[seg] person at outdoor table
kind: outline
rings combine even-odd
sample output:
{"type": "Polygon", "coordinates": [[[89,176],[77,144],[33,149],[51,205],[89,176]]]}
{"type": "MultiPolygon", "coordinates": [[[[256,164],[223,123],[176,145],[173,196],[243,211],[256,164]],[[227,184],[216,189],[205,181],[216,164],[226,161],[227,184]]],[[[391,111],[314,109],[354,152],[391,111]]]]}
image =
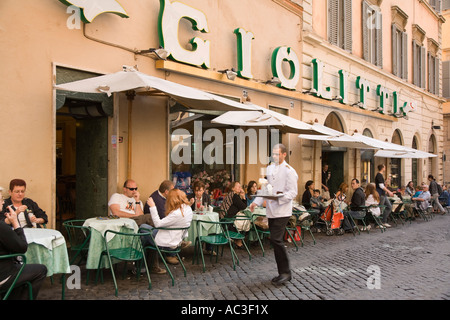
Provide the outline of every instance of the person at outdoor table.
{"type": "Polygon", "coordinates": [[[108,205],[110,210],[110,214],[122,218],[129,218],[135,220],[138,226],[145,224],[143,223],[152,225],[153,223],[150,215],[144,214],[142,201],[141,203],[140,198],[140,194],[137,185],[135,181],[131,179],[127,179],[123,185],[123,190],[122,194],[118,193],[114,193],[109,200],[108,205]]]}
{"type": "Polygon", "coordinates": [[[428,175],[429,185],[429,191],[431,195],[432,199],[433,209],[436,213],[436,211],[442,214],[445,214],[446,212],[440,203],[438,197],[439,199],[439,192],[438,185],[433,176],[434,175],[428,175]]]}
{"type": "Polygon", "coordinates": [[[311,199],[313,195],[313,190],[315,189],[315,185],[313,181],[312,180],[308,180],[305,184],[305,190],[302,196],[302,204],[305,208],[306,209],[310,209],[311,207],[311,199]]]}
{"type": "MultiPolygon", "coordinates": [[[[285,162],[288,153],[287,148],[282,144],[278,144],[273,147],[272,154],[273,162],[267,167],[267,181],[272,185],[274,194],[280,193],[283,195],[275,200],[267,200],[266,205],[266,214],[269,223],[270,239],[273,248],[278,271],[278,275],[272,279],[272,283],[276,285],[280,285],[290,281],[292,277],[289,260],[284,242],[285,228],[292,214],[293,200],[297,197],[298,189],[297,183],[298,179],[297,171],[285,162]]],[[[263,205],[264,197],[259,197],[250,205],[250,209],[253,213],[255,207],[263,205]]]]}
{"type": "Polygon", "coordinates": [[[413,196],[415,192],[414,183],[413,181],[409,181],[407,185],[406,186],[405,191],[405,195],[412,197],[413,196]]]}
{"type": "Polygon", "coordinates": [[[448,191],[448,185],[443,185],[443,191],[439,197],[439,200],[441,204],[445,207],[450,206],[450,195],[448,191]]]}
{"type": "MultiPolygon", "coordinates": [[[[351,182],[351,186],[353,190],[353,194],[350,202],[348,211],[344,211],[344,215],[350,215],[354,218],[361,218],[365,216],[362,207],[365,206],[365,195],[363,190],[360,186],[360,183],[358,179],[354,178],[351,182]]],[[[349,219],[345,219],[343,225],[344,231],[350,231],[354,226],[350,225],[349,219]]]]}
{"type": "MultiPolygon", "coordinates": [[[[371,183],[367,185],[365,192],[365,205],[370,208],[369,209],[372,215],[376,217],[378,217],[381,215],[381,211],[379,207],[378,206],[380,202],[380,199],[379,194],[376,190],[376,187],[374,183],[371,183]]],[[[367,224],[367,228],[370,229],[370,224],[367,224]]]]}
{"type": "MultiPolygon", "coordinates": [[[[428,185],[424,184],[423,186],[422,184],[422,192],[416,197],[411,198],[411,199],[414,203],[414,207],[418,209],[425,210],[427,210],[431,196],[430,192],[428,190],[428,185]]],[[[406,204],[407,216],[408,219],[410,219],[414,220],[414,216],[413,207],[411,204],[406,204]]]]}
{"type": "Polygon", "coordinates": [[[10,224],[12,223],[3,215],[9,211],[7,207],[11,206],[17,215],[20,226],[24,228],[29,228],[36,227],[41,228],[41,224],[45,224],[48,222],[48,218],[45,212],[39,207],[37,203],[30,199],[25,197],[26,187],[26,182],[21,179],[14,179],[10,181],[9,188],[9,192],[10,198],[6,199],[3,204],[2,208],[1,217],[0,219],[4,219],[5,223],[10,224]]]}
{"type": "MultiPolygon", "coordinates": [[[[152,197],[149,197],[147,201],[154,224],[154,227],[159,228],[185,228],[190,226],[193,216],[193,212],[191,208],[190,203],[184,192],[178,189],[171,189],[168,193],[166,203],[166,209],[164,213],[165,217],[161,219],[154,201],[152,197]]],[[[152,237],[148,236],[143,237],[142,241],[144,246],[148,245],[157,246],[165,250],[173,250],[180,246],[185,247],[183,240],[187,235],[181,230],[158,230],[149,225],[142,225],[140,229],[147,229],[151,230],[155,243],[153,241],[152,237]]],[[[174,264],[179,264],[178,260],[175,254],[167,254],[166,257],[167,262],[174,264]]]]}
{"type": "MultiPolygon", "coordinates": [[[[238,212],[247,208],[247,203],[244,190],[241,187],[240,182],[235,181],[230,184],[230,191],[224,199],[220,208],[224,211],[220,212],[219,216],[221,219],[225,217],[230,218],[234,217],[238,212]]],[[[242,240],[238,239],[235,240],[235,244],[239,249],[243,248],[242,240]]],[[[228,228],[235,230],[234,224],[228,228]]]]}
{"type": "MultiPolygon", "coordinates": [[[[16,212],[9,206],[5,214],[11,225],[6,224],[4,221],[0,221],[0,255],[19,254],[27,252],[28,245],[23,229],[20,225],[18,219],[16,212]]],[[[36,299],[43,281],[46,277],[47,273],[47,269],[45,265],[39,264],[26,264],[13,289],[8,299],[13,300],[25,300],[29,299],[28,289],[25,282],[30,282],[32,287],[32,298],[36,299]]],[[[0,260],[0,290],[8,290],[12,284],[21,266],[21,264],[15,258],[0,260]]],[[[0,193],[0,205],[3,205],[3,198],[0,193]]]]}
{"type": "Polygon", "coordinates": [[[344,182],[342,183],[341,183],[335,195],[335,197],[333,201],[333,203],[336,209],[341,211],[347,207],[347,203],[346,198],[347,198],[346,194],[348,190],[348,185],[344,182]]]}
{"type": "Polygon", "coordinates": [[[318,189],[314,189],[313,192],[313,194],[310,201],[311,205],[312,208],[316,208],[318,211],[322,212],[325,210],[326,206],[324,202],[324,200],[320,195],[320,190],[318,189]]]}
{"type": "MultiPolygon", "coordinates": [[[[160,185],[158,189],[159,190],[154,191],[150,196],[153,200],[154,201],[160,217],[162,220],[165,216],[165,207],[166,199],[170,190],[174,189],[174,185],[172,181],[168,180],[164,180],[160,185]]],[[[144,213],[150,213],[150,209],[148,205],[148,203],[146,203],[144,207],[144,213]]]]}
{"type": "Polygon", "coordinates": [[[393,197],[393,193],[386,187],[385,182],[383,175],[383,172],[384,174],[386,168],[384,164],[380,164],[379,166],[378,164],[378,172],[375,178],[375,183],[377,192],[379,193],[380,199],[380,205],[385,206],[385,208],[383,212],[382,224],[386,227],[391,227],[387,222],[387,220],[390,215],[392,210],[392,206],[390,201],[387,196],[392,197],[393,197]]]}
{"type": "Polygon", "coordinates": [[[256,198],[251,196],[258,194],[257,193],[257,182],[253,180],[248,183],[246,196],[247,206],[251,206],[250,205],[254,200],[256,198]]]}
{"type": "Polygon", "coordinates": [[[324,163],[322,167],[321,186],[324,192],[324,198],[328,200],[327,198],[330,197],[328,182],[329,182],[331,175],[331,174],[328,170],[329,167],[328,164],[324,163]]]}
{"type": "Polygon", "coordinates": [[[211,200],[209,196],[205,191],[205,184],[201,181],[195,181],[193,187],[194,193],[188,196],[188,200],[189,200],[191,207],[193,211],[200,210],[207,210],[208,206],[211,204],[211,200]]]}
{"type": "Polygon", "coordinates": [[[226,213],[221,213],[220,218],[229,217],[233,217],[240,211],[246,209],[247,205],[246,199],[245,197],[245,193],[241,187],[241,183],[235,181],[230,184],[230,191],[224,199],[220,208],[226,213]]]}

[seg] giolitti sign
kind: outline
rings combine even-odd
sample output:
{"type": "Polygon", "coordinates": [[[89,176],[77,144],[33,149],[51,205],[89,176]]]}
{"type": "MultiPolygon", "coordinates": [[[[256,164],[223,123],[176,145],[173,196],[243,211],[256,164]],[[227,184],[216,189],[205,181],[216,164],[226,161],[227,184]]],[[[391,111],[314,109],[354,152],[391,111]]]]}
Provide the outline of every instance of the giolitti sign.
{"type": "Polygon", "coordinates": [[[86,23],[92,22],[95,18],[101,14],[106,13],[111,13],[116,14],[124,18],[128,18],[128,15],[122,6],[115,0],[58,0],[68,6],[74,6],[80,8],[80,15],[82,20],[86,23]]]}

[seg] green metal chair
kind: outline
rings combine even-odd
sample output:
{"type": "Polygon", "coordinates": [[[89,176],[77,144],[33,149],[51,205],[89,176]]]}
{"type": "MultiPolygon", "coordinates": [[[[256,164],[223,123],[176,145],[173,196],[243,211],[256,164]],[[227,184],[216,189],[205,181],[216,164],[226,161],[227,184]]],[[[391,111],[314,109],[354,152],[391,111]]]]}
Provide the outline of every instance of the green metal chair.
{"type": "Polygon", "coordinates": [[[296,247],[296,251],[298,251],[298,246],[296,241],[295,240],[296,233],[301,242],[303,248],[303,240],[300,233],[297,228],[298,222],[298,218],[296,214],[294,213],[293,212],[291,219],[287,225],[285,227],[286,233],[289,237],[291,241],[295,246],[296,247]]]}
{"type": "MultiPolygon", "coordinates": [[[[403,226],[406,219],[406,211],[405,204],[402,200],[402,203],[397,205],[402,207],[398,208],[398,207],[394,210],[392,210],[391,217],[395,224],[396,224],[397,227],[398,225],[397,221],[401,221],[400,222],[403,226]]],[[[396,203],[392,203],[393,206],[396,203]]]]}
{"type": "MultiPolygon", "coordinates": [[[[3,296],[3,300],[7,300],[11,293],[13,289],[19,287],[19,286],[19,285],[15,286],[18,280],[26,265],[26,256],[23,254],[10,254],[8,255],[4,255],[0,256],[0,260],[5,260],[16,259],[21,256],[21,266],[12,283],[9,288],[6,288],[0,289],[0,293],[5,293],[3,296]]],[[[27,285],[28,289],[29,297],[30,300],[33,300],[32,286],[30,282],[26,282],[20,285],[20,286],[24,285],[27,285]]]]}
{"type": "MultiPolygon", "coordinates": [[[[72,256],[70,261],[70,265],[75,264],[76,259],[79,258],[77,265],[81,264],[83,260],[86,260],[89,248],[89,244],[91,235],[91,229],[87,227],[83,226],[85,220],[69,220],[62,223],[65,228],[67,233],[68,241],[70,248],[69,247],[72,256]]],[[[87,270],[86,286],[89,282],[89,270],[87,270]]]]}
{"type": "MultiPolygon", "coordinates": [[[[246,243],[245,238],[246,240],[246,231],[236,229],[236,231],[230,230],[228,230],[229,237],[233,240],[241,240],[243,245],[249,256],[249,260],[251,260],[251,254],[247,244],[246,243]]],[[[234,224],[236,222],[240,222],[241,220],[244,224],[248,223],[249,228],[250,228],[252,224],[251,220],[251,216],[240,216],[236,215],[235,217],[229,218],[223,218],[222,221],[229,221],[234,224]]]]}
{"type": "Polygon", "coordinates": [[[317,214],[315,211],[311,210],[307,210],[310,214],[310,216],[305,219],[299,222],[300,216],[305,213],[296,211],[293,213],[296,217],[297,221],[297,225],[301,227],[302,232],[301,232],[300,236],[302,247],[304,246],[304,242],[305,232],[308,231],[311,236],[313,240],[314,245],[316,244],[316,240],[311,230],[312,223],[313,219],[313,215],[317,214]]]}
{"type": "Polygon", "coordinates": [[[386,227],[384,226],[382,222],[383,216],[383,212],[386,207],[385,205],[377,205],[380,209],[381,214],[378,217],[372,214],[372,213],[369,209],[370,214],[373,219],[375,223],[380,229],[383,234],[386,230],[386,227]]]}
{"type": "MultiPolygon", "coordinates": [[[[157,251],[159,256],[163,262],[165,267],[169,274],[172,280],[172,286],[174,286],[175,281],[172,273],[165,259],[164,260],[164,255],[168,253],[176,254],[176,256],[182,267],[184,272],[184,276],[186,277],[186,269],[181,258],[180,259],[179,253],[181,250],[181,241],[180,244],[176,249],[169,250],[161,248],[157,246],[148,245],[144,247],[144,251],[146,254],[148,250],[152,250],[157,251]]],[[[190,227],[190,226],[185,228],[152,228],[158,230],[163,230],[182,231],[185,235],[190,227]]],[[[151,237],[154,243],[156,243],[151,230],[147,228],[140,228],[139,231],[141,233],[150,233],[150,237],[151,237]]]]}
{"type": "Polygon", "coordinates": [[[256,219],[257,219],[260,217],[266,217],[266,215],[264,214],[259,214],[253,213],[252,216],[252,222],[253,230],[259,243],[264,258],[265,252],[263,244],[264,238],[268,237],[270,234],[270,233],[269,229],[263,229],[259,227],[255,224],[256,219]],[[261,234],[261,238],[260,236],[261,234]]]}
{"type": "MultiPolygon", "coordinates": [[[[149,289],[151,289],[151,282],[150,275],[145,257],[145,253],[141,241],[141,237],[151,235],[151,233],[127,233],[109,230],[107,230],[103,237],[106,250],[104,250],[100,256],[97,272],[96,281],[97,282],[102,263],[103,256],[107,256],[115,287],[115,295],[118,296],[118,288],[114,270],[113,259],[116,260],[128,262],[135,262],[138,267],[138,262],[143,260],[146,271],[149,284],[149,289]],[[112,233],[114,237],[120,237],[120,242],[122,245],[118,248],[110,248],[107,241],[108,233],[112,233]]],[[[140,266],[137,269],[137,281],[140,277],[140,266]]],[[[125,264],[123,277],[125,277],[126,267],[125,264]]],[[[103,283],[103,276],[102,281],[103,283]]]]}
{"type": "MultiPolygon", "coordinates": [[[[222,256],[223,254],[223,247],[228,244],[230,248],[233,265],[233,269],[236,270],[236,263],[239,263],[236,253],[234,251],[229,233],[228,226],[234,222],[229,220],[213,221],[206,221],[198,220],[197,223],[197,237],[195,240],[193,260],[193,265],[197,259],[197,265],[199,262],[199,255],[201,256],[203,267],[203,272],[206,272],[205,262],[202,247],[203,243],[211,244],[212,248],[212,252],[216,251],[216,263],[218,260],[218,249],[220,245],[222,248],[222,256]],[[201,224],[209,224],[214,225],[216,229],[214,233],[209,234],[205,236],[201,236],[201,224]]],[[[212,260],[213,255],[211,253],[210,260],[212,260]]]]}
{"type": "Polygon", "coordinates": [[[367,215],[369,211],[370,207],[368,206],[360,206],[361,211],[360,209],[359,211],[364,212],[363,216],[356,217],[358,216],[353,217],[350,213],[349,215],[349,210],[344,210],[345,216],[350,218],[350,220],[354,226],[354,228],[352,228],[352,231],[354,236],[356,235],[355,230],[355,228],[360,236],[361,232],[361,231],[356,222],[357,221],[361,221],[364,227],[365,231],[367,231],[367,233],[370,233],[369,229],[366,223],[367,215]]]}

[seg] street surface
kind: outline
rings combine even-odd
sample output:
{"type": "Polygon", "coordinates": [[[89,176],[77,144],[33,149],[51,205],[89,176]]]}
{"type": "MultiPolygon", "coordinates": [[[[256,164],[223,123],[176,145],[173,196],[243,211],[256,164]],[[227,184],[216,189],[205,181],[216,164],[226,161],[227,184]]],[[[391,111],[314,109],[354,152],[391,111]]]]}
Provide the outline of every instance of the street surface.
{"type": "MultiPolygon", "coordinates": [[[[314,233],[317,242],[314,246],[310,235],[306,234],[304,247],[300,246],[297,252],[293,244],[285,242],[288,248],[292,272],[292,280],[288,283],[278,287],[271,284],[271,279],[277,275],[273,252],[267,240],[265,245],[266,253],[263,258],[259,245],[251,245],[252,258],[250,261],[245,250],[238,250],[240,265],[233,271],[229,250],[225,248],[223,257],[219,257],[218,263],[212,262],[206,257],[206,270],[203,274],[201,265],[192,265],[193,246],[188,248],[182,253],[188,276],[184,277],[181,266],[171,266],[176,280],[173,287],[169,275],[151,274],[152,290],[147,289],[148,284],[145,276],[138,281],[130,272],[122,280],[122,267],[116,272],[119,289],[119,297],[114,297],[114,288],[109,269],[104,271],[105,280],[103,284],[94,285],[95,271],[91,271],[89,285],[86,285],[86,273],[82,267],[81,289],[66,289],[66,300],[188,300],[196,302],[200,300],[226,300],[237,301],[272,300],[423,300],[450,300],[450,214],[442,216],[435,216],[432,220],[427,222],[420,219],[404,225],[394,226],[383,233],[378,229],[371,229],[369,234],[364,232],[354,237],[352,233],[347,233],[341,236],[327,236],[322,233],[314,233]]],[[[37,300],[61,300],[60,275],[55,275],[53,285],[48,277],[37,300]]]]}

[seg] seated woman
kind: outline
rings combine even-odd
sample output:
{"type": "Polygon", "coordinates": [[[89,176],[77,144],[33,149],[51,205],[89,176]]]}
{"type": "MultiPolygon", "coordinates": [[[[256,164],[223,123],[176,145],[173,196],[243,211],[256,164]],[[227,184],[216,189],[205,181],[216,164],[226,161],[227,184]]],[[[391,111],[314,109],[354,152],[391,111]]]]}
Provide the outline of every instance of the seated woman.
{"type": "Polygon", "coordinates": [[[348,201],[346,201],[346,194],[348,190],[348,185],[344,182],[340,184],[340,185],[337,192],[336,192],[334,200],[333,199],[333,204],[336,211],[342,212],[347,206],[348,205],[348,201]]]}
{"type": "Polygon", "coordinates": [[[314,181],[310,180],[306,182],[305,186],[305,190],[302,197],[302,204],[305,208],[306,209],[310,209],[311,207],[311,199],[313,196],[313,194],[315,187],[314,181]]]}
{"type": "MultiPolygon", "coordinates": [[[[219,215],[221,219],[225,217],[230,218],[235,216],[238,212],[247,208],[247,204],[245,196],[245,192],[243,191],[239,182],[235,181],[230,184],[230,191],[225,198],[221,205],[222,213],[221,211],[219,215]]],[[[237,239],[235,243],[238,248],[243,248],[242,240],[237,239]]],[[[229,227],[233,229],[235,227],[229,227]]]]}
{"type": "Polygon", "coordinates": [[[193,211],[197,210],[202,209],[206,210],[211,203],[211,200],[209,196],[205,191],[205,184],[201,181],[196,181],[193,185],[193,189],[194,193],[188,196],[188,200],[190,201],[191,208],[193,211]]]}
{"type": "Polygon", "coordinates": [[[10,224],[12,223],[3,215],[9,210],[7,209],[10,205],[15,212],[17,216],[19,224],[23,228],[41,227],[41,224],[45,224],[48,222],[48,218],[46,214],[37,204],[37,203],[30,199],[25,197],[26,187],[26,182],[21,179],[14,179],[10,181],[9,192],[10,198],[6,199],[4,202],[1,213],[1,219],[5,219],[5,223],[10,224]]]}
{"type": "MultiPolygon", "coordinates": [[[[184,192],[178,189],[172,189],[169,192],[166,202],[166,207],[165,218],[160,219],[155,203],[151,197],[147,200],[155,228],[185,228],[190,226],[192,221],[193,213],[188,200],[184,192]]],[[[151,237],[146,237],[142,240],[144,246],[149,244],[153,246],[157,245],[159,247],[166,250],[176,249],[187,235],[181,230],[162,230],[154,229],[150,226],[144,224],[140,227],[152,230],[153,237],[156,243],[153,242],[151,237]]],[[[173,255],[167,255],[166,260],[173,265],[178,263],[177,258],[173,255]]]]}
{"type": "MultiPolygon", "coordinates": [[[[0,220],[0,255],[23,253],[27,251],[28,246],[23,229],[20,226],[15,211],[9,206],[5,214],[10,224],[9,226],[0,220]]],[[[26,282],[31,282],[33,299],[37,298],[41,286],[47,275],[47,269],[45,265],[39,264],[26,264],[13,289],[9,297],[10,300],[25,300],[29,298],[27,285],[25,286],[26,282]]],[[[21,265],[16,259],[12,258],[8,260],[4,259],[0,261],[0,290],[7,290],[12,284],[16,277],[21,265]]],[[[3,205],[3,198],[0,192],[0,205],[3,205]]]]}
{"type": "Polygon", "coordinates": [[[251,206],[250,205],[254,200],[255,198],[251,196],[257,194],[257,182],[252,180],[253,181],[250,181],[247,187],[247,191],[246,196],[247,206],[251,206]]]}
{"type": "Polygon", "coordinates": [[[244,191],[243,191],[239,182],[235,181],[230,184],[231,190],[224,199],[222,203],[220,208],[222,209],[224,213],[221,213],[220,218],[229,217],[233,217],[240,211],[246,209],[247,204],[244,191]]]}
{"type": "MultiPolygon", "coordinates": [[[[376,217],[378,217],[381,215],[381,211],[379,207],[378,206],[380,202],[380,199],[379,194],[376,190],[376,185],[373,183],[371,183],[367,185],[365,192],[365,206],[370,207],[369,209],[372,215],[376,217]]],[[[367,228],[370,228],[370,224],[367,224],[367,228]]]]}

